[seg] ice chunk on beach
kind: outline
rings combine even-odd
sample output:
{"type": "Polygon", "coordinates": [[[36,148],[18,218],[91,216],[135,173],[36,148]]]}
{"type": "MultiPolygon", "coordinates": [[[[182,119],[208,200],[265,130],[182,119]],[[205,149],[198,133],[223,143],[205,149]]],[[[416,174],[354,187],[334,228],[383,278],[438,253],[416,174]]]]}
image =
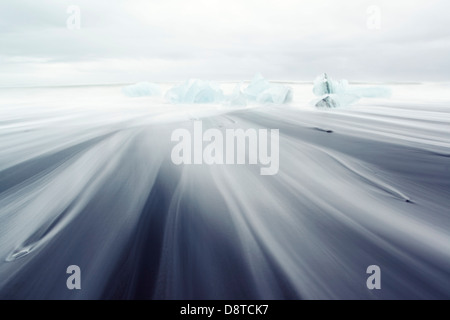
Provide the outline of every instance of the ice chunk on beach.
{"type": "Polygon", "coordinates": [[[257,100],[257,97],[266,90],[270,88],[270,82],[265,79],[264,79],[262,75],[258,73],[254,77],[248,86],[244,89],[244,93],[248,98],[253,100],[257,100]]]}
{"type": "Polygon", "coordinates": [[[232,94],[226,98],[227,102],[230,106],[239,107],[245,107],[247,104],[247,99],[244,93],[243,92],[242,87],[244,86],[243,82],[236,84],[232,94]]]}
{"type": "Polygon", "coordinates": [[[122,90],[123,94],[129,97],[133,97],[154,96],[158,96],[161,94],[161,90],[159,86],[157,84],[146,82],[142,82],[126,86],[122,88],[122,90]]]}
{"type": "Polygon", "coordinates": [[[243,92],[247,99],[261,103],[268,103],[283,104],[292,101],[293,93],[291,88],[287,86],[276,84],[272,84],[268,81],[260,74],[256,74],[254,78],[243,92]]]}
{"type": "Polygon", "coordinates": [[[284,104],[292,101],[293,94],[291,88],[287,86],[279,85],[272,85],[270,88],[262,92],[257,98],[257,102],[260,103],[267,103],[284,104]]]}
{"type": "Polygon", "coordinates": [[[313,92],[316,96],[320,96],[328,94],[332,94],[345,93],[348,89],[349,85],[347,80],[334,81],[325,73],[315,79],[314,82],[313,92]]]}
{"type": "Polygon", "coordinates": [[[168,101],[172,103],[214,103],[221,102],[224,98],[222,90],[217,84],[207,81],[196,79],[191,79],[179,85],[174,86],[167,92],[165,96],[168,101]]]}
{"type": "Polygon", "coordinates": [[[391,92],[389,88],[381,87],[360,87],[350,86],[347,80],[341,80],[337,81],[333,80],[325,73],[315,79],[314,82],[313,93],[320,98],[312,102],[316,107],[323,108],[334,108],[347,106],[356,102],[362,98],[385,98],[390,96],[391,92]]]}
{"type": "Polygon", "coordinates": [[[338,107],[337,102],[329,95],[325,95],[325,96],[317,101],[314,105],[319,108],[334,108],[338,107]]]}
{"type": "Polygon", "coordinates": [[[326,94],[328,95],[324,95],[317,100],[314,101],[314,105],[318,108],[336,108],[351,105],[351,104],[356,102],[360,99],[358,96],[350,94],[326,94]]]}

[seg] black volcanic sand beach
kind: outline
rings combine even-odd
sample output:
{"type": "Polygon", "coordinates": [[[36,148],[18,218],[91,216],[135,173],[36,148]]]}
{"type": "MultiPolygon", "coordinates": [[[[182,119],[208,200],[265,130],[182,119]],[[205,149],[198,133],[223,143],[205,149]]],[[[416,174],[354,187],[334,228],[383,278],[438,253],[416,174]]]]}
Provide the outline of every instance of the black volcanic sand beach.
{"type": "MultiPolygon", "coordinates": [[[[279,173],[272,176],[261,176],[259,165],[174,165],[171,160],[171,134],[177,127],[192,130],[193,119],[165,122],[147,122],[141,117],[98,127],[73,127],[67,136],[54,136],[45,143],[38,139],[20,138],[24,131],[18,130],[10,134],[18,142],[9,144],[1,161],[0,186],[0,298],[5,299],[450,299],[450,161],[449,108],[439,107],[426,109],[437,116],[425,119],[409,116],[423,109],[419,106],[407,108],[390,106],[375,114],[356,111],[323,112],[269,106],[202,117],[204,129],[280,129],[279,173]],[[68,290],[66,268],[71,265],[79,265],[82,275],[82,290],[68,290]],[[377,264],[381,269],[382,290],[368,290],[366,268],[377,264]],[[15,152],[9,161],[6,152],[15,152]]],[[[1,141],[10,141],[5,133],[1,141]]],[[[40,127],[29,130],[47,131],[40,127]]]]}

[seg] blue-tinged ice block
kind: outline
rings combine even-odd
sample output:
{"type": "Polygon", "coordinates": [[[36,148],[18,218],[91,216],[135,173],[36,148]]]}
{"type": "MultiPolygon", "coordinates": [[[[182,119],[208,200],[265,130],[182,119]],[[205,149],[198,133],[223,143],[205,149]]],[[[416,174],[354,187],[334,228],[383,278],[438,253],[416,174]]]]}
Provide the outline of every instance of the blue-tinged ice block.
{"type": "Polygon", "coordinates": [[[345,94],[327,94],[322,96],[314,101],[313,100],[314,105],[318,108],[335,108],[347,106],[352,104],[356,102],[360,99],[358,96],[344,93],[345,94]]]}
{"type": "Polygon", "coordinates": [[[251,101],[255,101],[259,103],[267,104],[268,103],[283,104],[292,101],[293,95],[292,89],[287,86],[276,84],[272,84],[268,81],[260,74],[256,74],[254,78],[243,92],[247,99],[251,101]]]}
{"type": "Polygon", "coordinates": [[[325,73],[316,78],[314,81],[313,93],[317,96],[320,96],[328,94],[334,94],[345,93],[348,89],[349,85],[347,80],[343,80],[337,81],[333,80],[325,73]]]}
{"type": "Polygon", "coordinates": [[[292,101],[293,95],[292,90],[290,87],[281,85],[272,85],[272,86],[261,93],[257,98],[257,102],[260,103],[265,103],[284,104],[292,101]]]}
{"type": "Polygon", "coordinates": [[[390,96],[391,92],[389,88],[381,87],[360,87],[350,86],[347,80],[341,80],[337,81],[333,80],[325,73],[315,79],[314,82],[313,93],[320,98],[312,102],[317,108],[334,108],[347,106],[356,102],[362,98],[385,98],[390,96]]]}
{"type": "Polygon", "coordinates": [[[254,77],[248,86],[244,89],[244,93],[250,100],[254,100],[256,101],[258,96],[266,90],[270,88],[270,82],[265,79],[264,79],[262,75],[258,73],[254,77]]]}
{"type": "Polygon", "coordinates": [[[247,104],[247,98],[245,94],[243,92],[242,88],[244,84],[241,82],[236,85],[231,96],[228,96],[226,100],[227,100],[227,104],[234,107],[245,107],[247,104]]]}
{"type": "Polygon", "coordinates": [[[224,98],[223,90],[217,84],[207,81],[196,79],[191,79],[181,84],[174,86],[167,92],[165,96],[168,101],[172,103],[213,103],[222,102],[224,98]]]}
{"type": "Polygon", "coordinates": [[[129,97],[134,97],[153,96],[157,96],[161,95],[161,91],[160,87],[156,84],[147,82],[142,82],[126,86],[122,88],[122,90],[123,94],[129,97]]]}
{"type": "Polygon", "coordinates": [[[314,102],[314,106],[315,106],[318,108],[336,108],[338,107],[338,103],[329,95],[325,95],[324,97],[319,99],[318,101],[314,102]]]}

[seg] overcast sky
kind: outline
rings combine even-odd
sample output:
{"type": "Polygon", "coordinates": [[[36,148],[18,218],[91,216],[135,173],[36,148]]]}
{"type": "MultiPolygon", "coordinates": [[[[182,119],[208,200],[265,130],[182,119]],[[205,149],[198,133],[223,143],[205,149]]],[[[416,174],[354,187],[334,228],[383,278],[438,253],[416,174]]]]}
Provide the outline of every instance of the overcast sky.
{"type": "Polygon", "coordinates": [[[444,0],[196,0],[0,0],[0,86],[111,83],[184,80],[191,77],[214,80],[243,80],[251,78],[258,71],[271,80],[311,80],[317,75],[325,71],[335,77],[358,81],[450,81],[450,0],[444,0]],[[67,11],[70,5],[76,5],[80,10],[80,29],[67,28],[67,20],[72,27],[75,16],[67,11]],[[367,8],[374,5],[380,10],[379,21],[376,11],[367,8]]]}

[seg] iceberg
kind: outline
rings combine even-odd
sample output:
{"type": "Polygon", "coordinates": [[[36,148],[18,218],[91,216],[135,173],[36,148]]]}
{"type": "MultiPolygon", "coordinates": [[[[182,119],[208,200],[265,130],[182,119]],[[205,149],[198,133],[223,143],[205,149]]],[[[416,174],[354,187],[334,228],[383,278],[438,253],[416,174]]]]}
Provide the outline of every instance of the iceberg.
{"type": "Polygon", "coordinates": [[[248,86],[244,89],[244,93],[250,100],[254,100],[256,101],[259,95],[270,88],[270,82],[265,79],[264,79],[262,75],[258,73],[254,77],[248,86]]]}
{"type": "Polygon", "coordinates": [[[245,107],[247,104],[247,99],[244,93],[243,92],[242,88],[244,84],[241,82],[236,85],[231,96],[227,97],[227,101],[229,105],[239,107],[245,107]]]}
{"type": "Polygon", "coordinates": [[[273,85],[273,86],[263,92],[258,96],[256,101],[259,103],[266,103],[283,104],[291,102],[293,97],[292,89],[289,87],[281,85],[273,85]]]}
{"type": "Polygon", "coordinates": [[[320,96],[328,94],[335,94],[344,93],[349,90],[347,89],[349,88],[348,81],[346,80],[335,81],[328,77],[329,76],[325,73],[315,79],[314,82],[313,92],[316,96],[320,96]]]}
{"type": "Polygon", "coordinates": [[[147,82],[141,82],[135,84],[126,86],[122,88],[122,93],[127,96],[130,97],[156,96],[157,96],[161,95],[161,91],[160,87],[156,84],[147,82]]]}
{"type": "Polygon", "coordinates": [[[349,85],[347,80],[341,80],[337,81],[333,80],[325,73],[315,79],[314,82],[313,93],[320,98],[312,103],[319,108],[334,108],[347,106],[356,102],[362,98],[386,98],[391,95],[391,91],[389,88],[381,87],[371,87],[365,88],[357,87],[353,87],[349,85]]]}
{"type": "Polygon", "coordinates": [[[260,74],[256,74],[255,76],[248,86],[244,89],[243,93],[248,100],[255,101],[259,103],[266,104],[283,104],[292,101],[293,95],[292,88],[282,85],[272,84],[268,81],[260,74]]]}
{"type": "Polygon", "coordinates": [[[314,105],[318,108],[335,108],[347,106],[358,101],[360,99],[358,96],[350,94],[327,94],[314,101],[314,105]]]}
{"type": "Polygon", "coordinates": [[[165,96],[168,101],[175,104],[184,103],[211,103],[222,102],[224,98],[223,90],[217,84],[207,81],[196,79],[190,79],[179,85],[173,87],[167,92],[165,96]]]}
{"type": "Polygon", "coordinates": [[[327,95],[323,98],[319,99],[315,104],[316,107],[321,108],[335,108],[338,106],[335,100],[328,95],[327,95]]]}
{"type": "Polygon", "coordinates": [[[244,107],[250,102],[254,102],[262,104],[282,104],[290,102],[293,96],[292,88],[283,85],[273,84],[263,78],[261,74],[257,74],[246,88],[242,82],[237,84],[231,94],[225,96],[220,86],[215,83],[203,80],[195,79],[191,79],[184,82],[171,88],[165,95],[167,101],[174,104],[193,103],[221,103],[232,106],[240,107],[244,107]]]}

